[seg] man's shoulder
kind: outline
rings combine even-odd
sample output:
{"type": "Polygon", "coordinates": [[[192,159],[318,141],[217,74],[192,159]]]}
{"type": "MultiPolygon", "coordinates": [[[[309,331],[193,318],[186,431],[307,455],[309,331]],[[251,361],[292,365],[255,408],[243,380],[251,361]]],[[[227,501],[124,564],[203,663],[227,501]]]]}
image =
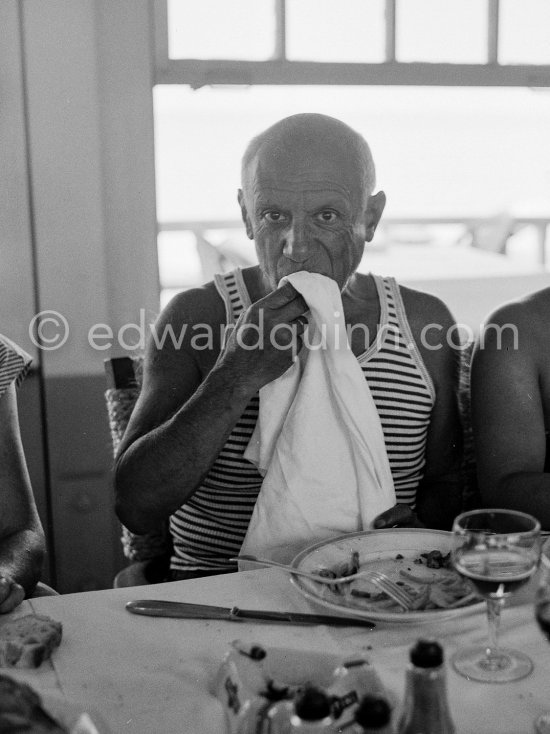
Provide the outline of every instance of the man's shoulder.
{"type": "Polygon", "coordinates": [[[161,313],[159,320],[176,325],[205,323],[210,325],[219,324],[225,322],[225,307],[214,282],[210,281],[202,286],[188,289],[173,296],[161,313]]]}
{"type": "Polygon", "coordinates": [[[421,326],[432,324],[437,324],[443,326],[450,326],[456,322],[448,306],[438,297],[432,294],[405,286],[399,284],[399,288],[409,323],[421,326]]]}
{"type": "Polygon", "coordinates": [[[492,312],[484,321],[479,340],[485,349],[493,347],[508,354],[517,353],[525,356],[530,353],[534,358],[539,352],[547,362],[548,346],[550,339],[550,288],[545,288],[514,300],[504,303],[492,312]],[[512,347],[504,350],[503,347],[512,347]]]}
{"type": "Polygon", "coordinates": [[[550,287],[526,295],[520,298],[506,302],[494,310],[486,320],[486,324],[493,323],[501,325],[508,323],[514,323],[533,328],[544,327],[550,328],[550,287]]]}

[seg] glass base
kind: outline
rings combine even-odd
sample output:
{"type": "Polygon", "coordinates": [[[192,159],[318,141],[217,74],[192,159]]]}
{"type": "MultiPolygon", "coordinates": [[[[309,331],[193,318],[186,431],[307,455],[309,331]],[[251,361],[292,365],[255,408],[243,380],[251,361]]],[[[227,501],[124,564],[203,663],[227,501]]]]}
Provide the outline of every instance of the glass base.
{"type": "Polygon", "coordinates": [[[550,712],[540,715],[535,722],[535,732],[538,734],[550,734],[550,712]]]}
{"type": "Polygon", "coordinates": [[[533,671],[533,664],[529,657],[522,653],[514,650],[500,648],[497,655],[487,656],[487,647],[460,649],[451,659],[454,669],[461,675],[470,680],[492,683],[504,683],[518,680],[526,677],[533,671]]]}

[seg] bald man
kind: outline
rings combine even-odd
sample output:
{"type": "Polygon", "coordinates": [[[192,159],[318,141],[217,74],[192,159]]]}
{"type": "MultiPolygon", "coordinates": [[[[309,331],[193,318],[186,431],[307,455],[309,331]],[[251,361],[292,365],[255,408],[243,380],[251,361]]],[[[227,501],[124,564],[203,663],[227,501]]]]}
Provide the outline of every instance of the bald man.
{"type": "Polygon", "coordinates": [[[169,303],[156,324],[156,334],[175,333],[182,340],[166,339],[161,349],[151,339],[146,356],[143,387],[115,463],[117,514],[129,529],[142,534],[169,517],[174,547],[172,579],[237,570],[229,559],[238,554],[263,479],[243,455],[258,415],[258,390],[287,371],[302,342],[306,304],[290,284],[277,287],[282,277],[303,270],[328,276],[338,283],[353,350],[369,384],[380,416],[398,504],[376,519],[375,527],[423,525],[447,529],[460,508],[458,469],[461,443],[456,403],[456,357],[445,336],[455,324],[447,308],[435,297],[396,285],[394,279],[357,273],[366,243],[372,240],[386,203],[384,192],[375,190],[375,169],[369,146],[361,136],[339,120],[321,115],[301,114],[281,120],[252,141],[244,154],[238,199],[248,237],[254,241],[259,265],[223,275],[200,288],[181,293],[169,303]],[[264,334],[277,333],[277,340],[263,339],[262,348],[257,348],[260,325],[264,334]],[[436,324],[437,343],[426,334],[436,324]],[[226,341],[222,342],[225,327],[234,325],[226,341]]]}

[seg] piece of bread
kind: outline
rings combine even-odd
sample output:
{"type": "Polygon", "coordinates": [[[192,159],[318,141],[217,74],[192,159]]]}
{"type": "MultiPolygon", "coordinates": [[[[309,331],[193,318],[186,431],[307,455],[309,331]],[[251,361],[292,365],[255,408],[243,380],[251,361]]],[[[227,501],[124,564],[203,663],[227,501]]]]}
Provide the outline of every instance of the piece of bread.
{"type": "Polygon", "coordinates": [[[53,650],[60,645],[62,634],[62,624],[44,615],[29,614],[0,624],[0,667],[10,667],[33,668],[39,667],[43,661],[49,658],[53,650]]]}

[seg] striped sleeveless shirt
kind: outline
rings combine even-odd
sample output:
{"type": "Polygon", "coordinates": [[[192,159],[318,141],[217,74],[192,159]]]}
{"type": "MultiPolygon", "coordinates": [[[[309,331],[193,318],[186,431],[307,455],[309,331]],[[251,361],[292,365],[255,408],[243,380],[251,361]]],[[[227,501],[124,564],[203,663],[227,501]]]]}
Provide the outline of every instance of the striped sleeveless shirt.
{"type": "MultiPolygon", "coordinates": [[[[381,420],[397,501],[415,507],[416,491],[424,473],[427,433],[435,397],[434,386],[412,336],[397,283],[394,279],[373,275],[380,303],[380,322],[376,339],[358,359],[369,386],[381,420]]],[[[187,502],[171,516],[170,527],[174,543],[171,567],[181,571],[204,570],[237,570],[229,560],[240,551],[262,482],[262,477],[254,466],[243,457],[258,418],[259,398],[256,394],[250,401],[201,485],[187,502]]],[[[241,272],[237,270],[215,277],[218,291],[225,304],[227,324],[232,324],[251,303],[241,272]]]]}
{"type": "Polygon", "coordinates": [[[13,382],[17,388],[25,377],[30,367],[32,361],[30,356],[16,344],[4,336],[0,335],[0,398],[13,382]]]}

